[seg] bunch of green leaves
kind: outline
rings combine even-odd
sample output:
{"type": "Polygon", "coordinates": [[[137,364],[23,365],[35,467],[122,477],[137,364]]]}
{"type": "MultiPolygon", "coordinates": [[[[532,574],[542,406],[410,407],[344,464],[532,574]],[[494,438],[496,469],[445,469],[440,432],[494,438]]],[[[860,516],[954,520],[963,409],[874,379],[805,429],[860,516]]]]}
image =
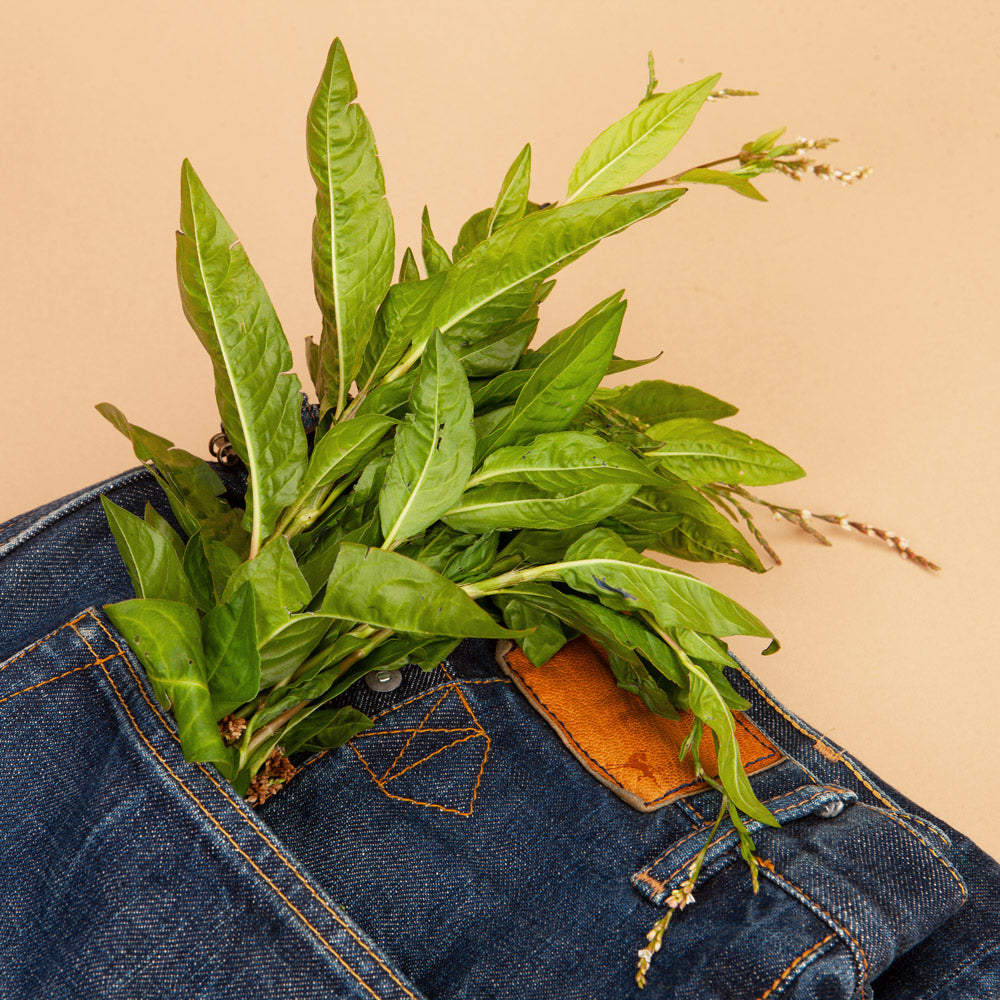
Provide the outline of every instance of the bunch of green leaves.
{"type": "MultiPolygon", "coordinates": [[[[560,270],[603,240],[670,208],[687,190],[670,182],[654,190],[622,191],[670,154],[714,89],[718,74],[665,94],[650,86],[639,106],[603,131],[580,155],[561,203],[529,200],[531,149],[525,145],[506,173],[495,201],[467,219],[450,253],[435,236],[426,210],[422,222],[422,269],[408,248],[395,283],[395,234],[375,141],[340,40],[333,44],[308,114],[308,159],[317,190],[311,257],[322,335],[307,342],[309,369],[319,401],[319,426],[307,436],[301,418],[301,388],[278,317],[247,253],[188,161],[182,165],[177,271],[184,312],[212,361],[221,424],[246,473],[245,499],[235,504],[213,467],[102,403],[98,409],[127,437],[166,493],[177,527],[148,506],[142,518],[105,502],[108,518],[137,595],[106,610],[144,665],[157,697],[173,714],[187,759],[213,763],[245,794],[274,754],[338,746],[371,723],[359,711],[330,704],[367,672],[410,663],[431,670],[465,637],[516,638],[534,664],[543,665],[573,636],[587,635],[604,649],[618,683],[663,717],[692,712],[695,725],[683,751],[696,759],[703,726],[711,730],[731,814],[774,823],[745,778],[732,714],[748,706],[727,681],[727,636],[757,636],[776,649],[771,632],[758,618],[716,589],[645,553],[764,569],[718,486],[763,486],[797,478],[804,470],[777,449],[718,422],[737,408],[698,389],[657,379],[605,389],[603,379],[642,364],[614,353],[627,306],[620,291],[607,295],[563,331],[532,348],[541,305],[560,270]]],[[[734,173],[699,167],[677,175],[761,199],[742,166],[734,173]]]]}

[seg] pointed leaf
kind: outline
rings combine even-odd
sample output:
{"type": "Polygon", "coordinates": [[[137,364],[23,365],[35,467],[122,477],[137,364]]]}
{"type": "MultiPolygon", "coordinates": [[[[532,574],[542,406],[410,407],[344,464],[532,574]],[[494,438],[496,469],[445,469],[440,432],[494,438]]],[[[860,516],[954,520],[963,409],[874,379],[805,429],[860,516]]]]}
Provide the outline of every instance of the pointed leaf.
{"type": "Polygon", "coordinates": [[[511,165],[506,174],[495,204],[487,221],[486,232],[487,237],[500,228],[523,217],[527,209],[531,162],[531,151],[530,144],[526,144],[511,165]]]}
{"type": "Polygon", "coordinates": [[[736,430],[696,418],[680,418],[656,424],[647,429],[647,436],[664,443],[646,454],[651,458],[658,458],[663,465],[676,475],[691,483],[721,482],[748,485],[768,485],[796,479],[805,475],[805,471],[796,463],[773,447],[736,430]]]}
{"type": "Polygon", "coordinates": [[[317,189],[313,239],[313,267],[316,296],[323,316],[322,361],[326,385],[323,409],[333,408],[338,416],[342,412],[375,318],[375,314],[393,279],[395,243],[393,221],[385,195],[385,184],[372,129],[362,109],[354,102],[358,91],[340,38],[333,42],[307,117],[308,161],[317,189]]]}
{"type": "Polygon", "coordinates": [[[273,306],[239,241],[210,197],[188,161],[183,162],[181,230],[177,235],[178,276],[185,314],[211,358],[215,373],[216,397],[224,429],[249,474],[245,523],[251,534],[251,552],[256,552],[263,537],[271,533],[282,508],[293,500],[305,469],[306,442],[301,420],[301,387],[297,377],[288,373],[293,360],[273,306]]]}
{"type": "Polygon", "coordinates": [[[750,182],[745,176],[729,172],[703,168],[695,168],[687,171],[678,178],[678,183],[692,183],[713,184],[728,187],[737,193],[752,200],[763,201],[768,201],[750,182]]]}
{"type": "Polygon", "coordinates": [[[300,496],[306,497],[315,490],[332,483],[342,476],[356,469],[372,452],[385,434],[396,423],[391,419],[377,414],[360,416],[335,424],[320,438],[311,455],[306,475],[300,490],[300,496]]]}
{"type": "Polygon", "coordinates": [[[157,599],[138,599],[105,606],[109,617],[142,663],[156,695],[164,708],[171,711],[177,723],[181,744],[186,760],[228,764],[233,756],[223,745],[217,726],[203,658],[199,618],[196,611],[187,604],[157,599]]]}
{"type": "Polygon", "coordinates": [[[500,626],[459,587],[431,569],[396,553],[344,542],[329,580],[321,611],[350,621],[365,622],[374,626],[418,635],[496,638],[512,637],[512,633],[500,626]]]}
{"type": "Polygon", "coordinates": [[[424,206],[421,219],[421,242],[422,254],[427,274],[432,275],[448,269],[452,264],[447,252],[435,238],[431,226],[428,208],[424,206]]]}
{"type": "Polygon", "coordinates": [[[181,602],[195,607],[196,601],[175,548],[161,533],[140,518],[119,507],[102,495],[100,499],[117,546],[137,596],[181,602]]]}
{"type": "Polygon", "coordinates": [[[733,415],[739,411],[736,407],[694,387],[676,384],[660,380],[645,380],[633,384],[611,388],[599,388],[594,395],[595,400],[638,418],[644,423],[653,424],[681,417],[693,417],[713,421],[733,415]]]}
{"type": "Polygon", "coordinates": [[[401,264],[398,281],[401,283],[420,280],[420,276],[415,257],[411,248],[407,247],[404,253],[401,264]]]}
{"type": "Polygon", "coordinates": [[[396,432],[394,453],[386,475],[379,502],[381,525],[386,544],[417,534],[440,517],[461,495],[472,468],[475,445],[472,404],[467,379],[461,366],[438,335],[425,353],[411,399],[411,412],[396,432]]]}
{"type": "Polygon", "coordinates": [[[662,160],[685,134],[722,74],[716,74],[667,94],[655,95],[601,133],[582,154],[571,175],[567,201],[572,202],[607,194],[629,185],[662,160]]]}

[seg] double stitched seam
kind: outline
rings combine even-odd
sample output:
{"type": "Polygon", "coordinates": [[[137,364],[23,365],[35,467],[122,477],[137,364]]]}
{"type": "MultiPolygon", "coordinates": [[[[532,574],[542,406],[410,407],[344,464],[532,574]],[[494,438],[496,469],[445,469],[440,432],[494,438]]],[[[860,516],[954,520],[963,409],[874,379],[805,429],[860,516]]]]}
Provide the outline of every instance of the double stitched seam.
{"type": "MultiPolygon", "coordinates": [[[[736,667],[744,678],[771,706],[800,732],[810,738],[815,745],[817,741],[822,742],[825,738],[820,734],[810,730],[799,723],[787,713],[772,699],[768,695],[753,678],[746,673],[740,666],[736,667]]],[[[900,813],[899,808],[875,788],[852,762],[844,750],[832,756],[822,753],[829,759],[844,764],[878,800],[894,813],[900,813]]],[[[941,839],[946,842],[946,838],[932,828],[930,824],[917,817],[912,817],[920,824],[928,827],[941,839]]]]}
{"type": "MultiPolygon", "coordinates": [[[[661,861],[687,841],[711,828],[711,823],[691,832],[682,839],[671,846],[645,868],[640,874],[648,874],[661,861]]],[[[793,803],[773,811],[774,816],[802,806],[835,789],[824,788],[802,801],[793,803]]],[[[734,830],[727,830],[708,845],[709,848],[733,834],[734,830]]],[[[687,861],[664,879],[664,883],[668,882],[687,866],[687,861]]],[[[784,795],[774,797],[779,799],[784,795]]]]}
{"type": "Polygon", "coordinates": [[[18,691],[4,697],[0,698],[0,704],[21,695],[37,689],[66,677],[77,672],[90,669],[95,666],[102,665],[110,660],[118,658],[118,654],[114,654],[105,658],[96,660],[90,663],[76,667],[66,671],[61,674],[30,686],[18,691]]]}
{"type": "Polygon", "coordinates": [[[0,673],[4,670],[62,631],[73,626],[87,616],[86,611],[76,618],[52,631],[15,655],[0,666],[0,673]]]}
{"type": "Polygon", "coordinates": [[[775,980],[769,988],[757,999],[766,1000],[783,984],[800,965],[822,948],[837,936],[831,933],[808,949],[796,958],[792,962],[775,980]]]}
{"type": "Polygon", "coordinates": [[[866,954],[860,943],[841,921],[818,903],[801,888],[785,876],[775,871],[772,867],[762,866],[760,873],[769,879],[789,889],[810,907],[825,917],[828,924],[843,938],[848,942],[860,971],[861,977],[861,982],[867,982],[868,976],[868,962],[866,954]]]}
{"type": "MultiPolygon", "coordinates": [[[[579,751],[615,785],[629,794],[636,794],[613,775],[578,742],[566,725],[544,701],[519,670],[505,657],[508,666],[512,672],[516,674],[533,697],[551,719],[555,721],[568,738],[579,751]]],[[[678,785],[653,799],[643,800],[643,805],[650,806],[686,789],[701,786],[707,789],[709,784],[699,779],[695,779],[678,785]]],[[[765,756],[755,759],[744,766],[749,767],[773,756],[780,756],[776,750],[765,743],[746,724],[742,719],[737,719],[744,729],[768,752],[765,756]]]]}
{"type": "MultiPolygon", "coordinates": [[[[204,766],[197,764],[198,768],[234,808],[238,815],[255,834],[271,849],[274,854],[295,876],[302,885],[329,914],[411,1000],[417,1000],[416,996],[403,984],[381,958],[321,896],[310,882],[263,831],[244,814],[235,800],[204,766]]],[[[176,743],[181,742],[168,725],[157,707],[148,697],[141,681],[128,658],[117,641],[99,618],[91,614],[93,619],[118,651],[144,700],[160,721],[168,735],[176,743]]],[[[204,804],[165,763],[152,747],[136,723],[106,668],[102,667],[117,695],[136,729],[153,752],[184,790],[198,805],[219,829],[236,845],[204,804]]],[[[378,996],[346,962],[327,940],[302,916],[303,921],[324,945],[373,996],[378,996]]],[[[262,877],[289,906],[294,912],[299,913],[267,876],[261,872],[262,877]]],[[[84,643],[94,652],[87,639],[78,632],[84,643]]],[[[252,860],[248,858],[256,870],[260,870],[252,860]]]]}
{"type": "MultiPolygon", "coordinates": [[[[823,789],[801,802],[796,802],[772,811],[774,816],[796,809],[809,803],[827,793],[828,789],[823,789]]],[[[728,829],[709,844],[706,850],[731,837],[736,833],[735,829],[728,829]]],[[[684,862],[662,881],[668,883],[689,865],[689,862],[684,862]]],[[[644,871],[649,872],[656,863],[656,862],[644,871]]],[[[666,853],[660,857],[666,857],[666,853]]]]}
{"type": "Polygon", "coordinates": [[[963,905],[968,896],[968,891],[961,877],[955,869],[953,864],[937,851],[893,811],[888,810],[865,803],[859,802],[861,806],[885,816],[908,833],[930,853],[936,860],[942,864],[958,885],[961,891],[963,905]]]}

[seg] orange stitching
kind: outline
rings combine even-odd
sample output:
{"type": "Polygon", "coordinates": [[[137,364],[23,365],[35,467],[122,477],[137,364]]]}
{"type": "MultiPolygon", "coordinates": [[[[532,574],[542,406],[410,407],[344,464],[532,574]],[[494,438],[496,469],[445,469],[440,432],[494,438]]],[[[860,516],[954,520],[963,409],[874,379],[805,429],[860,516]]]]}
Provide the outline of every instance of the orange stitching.
{"type": "Polygon", "coordinates": [[[472,732],[470,734],[455,740],[435,750],[423,758],[405,767],[390,777],[383,779],[387,783],[394,780],[411,769],[425,762],[445,750],[481,735],[485,736],[485,732],[472,732]]]}
{"type": "MultiPolygon", "coordinates": [[[[763,689],[742,668],[736,667],[741,674],[772,707],[804,735],[808,736],[812,740],[822,739],[821,734],[810,732],[789,715],[765,693],[763,689]]],[[[898,808],[874,788],[853,765],[845,754],[841,762],[846,765],[872,794],[892,810],[898,812],[898,808]]]]}
{"type": "MultiPolygon", "coordinates": [[[[793,803],[773,811],[775,816],[807,804],[830,791],[828,788],[824,788],[802,801],[793,803]]],[[[706,827],[697,830],[669,848],[662,854],[643,871],[647,873],[670,853],[697,833],[705,832],[706,827]]],[[[706,848],[706,850],[732,835],[735,829],[728,829],[720,835],[706,848]]],[[[664,883],[668,883],[678,874],[688,866],[690,862],[685,862],[664,879],[664,883]]],[[[782,795],[774,798],[782,798],[782,795]]]]}
{"type": "Polygon", "coordinates": [[[98,665],[101,665],[109,660],[117,658],[117,654],[80,666],[71,669],[61,674],[30,686],[7,696],[0,698],[0,703],[10,700],[20,695],[31,691],[68,676],[73,673],[91,668],[98,665]]]}
{"type": "Polygon", "coordinates": [[[402,728],[397,730],[393,729],[385,730],[367,730],[357,734],[350,739],[354,740],[365,737],[392,735],[390,734],[411,733],[416,734],[416,732],[425,733],[477,733],[480,731],[471,727],[447,728],[439,728],[424,727],[417,729],[402,728]]]}
{"type": "Polygon", "coordinates": [[[473,679],[474,680],[463,679],[457,682],[452,679],[450,674],[445,671],[449,681],[415,695],[405,701],[392,706],[375,716],[372,721],[377,721],[385,716],[430,694],[457,683],[464,684],[510,683],[509,679],[505,678],[473,679]]]}
{"type": "Polygon", "coordinates": [[[853,943],[861,960],[863,973],[863,981],[868,979],[868,963],[866,954],[857,939],[847,930],[846,926],[821,906],[797,885],[785,876],[777,872],[773,868],[765,870],[765,877],[782,882],[798,893],[821,913],[853,943]]]}
{"type": "MultiPolygon", "coordinates": [[[[473,793],[473,797],[468,811],[464,811],[434,803],[417,800],[392,793],[386,790],[368,764],[352,744],[348,743],[363,765],[380,789],[387,797],[412,804],[438,809],[440,811],[459,815],[467,818],[472,815],[474,805],[476,789],[478,788],[479,778],[477,775],[476,788],[473,793]]],[[[487,749],[483,759],[484,764],[489,748],[489,736],[485,734],[487,741],[487,749]]],[[[482,765],[480,771],[480,777],[482,772],[482,765]]]]}
{"type": "Polygon", "coordinates": [[[432,706],[416,729],[411,734],[395,758],[384,773],[381,779],[383,783],[392,769],[402,756],[424,724],[449,695],[450,691],[446,690],[436,702],[432,706]]]}
{"type": "Polygon", "coordinates": [[[963,904],[968,896],[968,891],[960,876],[955,870],[953,864],[940,854],[915,831],[909,828],[907,824],[896,814],[866,803],[859,802],[858,804],[873,811],[883,814],[898,825],[912,836],[936,859],[941,863],[957,882],[961,891],[963,904]]]}
{"type": "MultiPolygon", "coordinates": [[[[418,999],[397,977],[390,967],[385,964],[381,958],[323,898],[316,889],[288,859],[269,837],[241,810],[237,802],[202,764],[195,765],[232,806],[250,829],[269,846],[275,855],[296,877],[304,887],[314,898],[347,932],[358,944],[412,1000],[418,999]]],[[[169,726],[158,708],[148,697],[142,683],[120,645],[98,616],[90,612],[90,617],[95,621],[121,655],[126,666],[144,700],[160,721],[169,737],[179,744],[179,739],[169,726]]],[[[182,788],[197,802],[200,808],[205,808],[183,783],[177,779],[182,788]]],[[[126,709],[125,703],[116,689],[116,693],[126,709]]],[[[80,635],[81,639],[91,648],[86,638],[80,635]]]]}
{"type": "Polygon", "coordinates": [[[804,952],[793,961],[778,977],[766,991],[757,1000],[767,1000],[783,981],[787,979],[796,966],[822,947],[836,936],[831,933],[804,952]]]}
{"type": "Polygon", "coordinates": [[[0,666],[0,671],[2,671],[29,653],[40,645],[46,642],[58,633],[66,628],[74,626],[79,621],[86,616],[86,611],[72,621],[60,626],[27,647],[15,655],[0,666]]]}
{"type": "Polygon", "coordinates": [[[156,758],[205,815],[218,829],[234,848],[325,946],[372,996],[380,1000],[379,996],[330,944],[281,890],[276,884],[237,843],[229,833],[184,783],[156,750],[139,726],[118,689],[108,670],[102,666],[105,674],[136,731],[156,758]]]}

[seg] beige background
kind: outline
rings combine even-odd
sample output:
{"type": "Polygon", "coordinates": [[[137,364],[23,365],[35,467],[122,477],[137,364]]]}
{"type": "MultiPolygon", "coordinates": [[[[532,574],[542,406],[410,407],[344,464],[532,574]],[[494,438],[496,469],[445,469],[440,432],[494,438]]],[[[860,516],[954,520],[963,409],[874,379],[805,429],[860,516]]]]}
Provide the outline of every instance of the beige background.
{"type": "Polygon", "coordinates": [[[907,535],[946,570],[936,578],[901,562],[881,546],[837,532],[831,551],[774,526],[786,565],[760,579],[731,568],[703,574],[757,611],[785,642],[782,654],[762,661],[750,645],[738,647],[782,699],[890,781],[1000,855],[995,728],[997,684],[997,349],[995,276],[998,20],[994,3],[902,2],[646,2],[363,3],[190,0],[142,4],[98,3],[8,2],[0,14],[2,359],[0,520],[134,464],[129,448],[91,407],[108,398],[142,423],[201,453],[216,426],[208,366],[178,307],[173,260],[180,159],[189,155],[265,278],[303,372],[301,339],[319,330],[308,262],[313,190],[304,158],[304,114],[331,39],[343,36],[379,143],[401,248],[417,239],[419,212],[426,199],[438,234],[450,246],[459,222],[492,200],[506,167],[527,138],[533,143],[535,199],[559,199],[578,152],[603,128],[633,106],[644,89],[646,50],[653,47],[665,90],[722,69],[724,86],[760,89],[760,98],[711,104],[671,160],[670,172],[736,150],[744,141],[783,123],[795,134],[842,136],[829,158],[838,166],[873,165],[874,176],[855,188],[763,178],[766,206],[712,188],[695,189],[668,213],[602,246],[566,273],[546,308],[543,330],[550,334],[616,287],[628,287],[625,354],[665,353],[644,375],[697,384],[743,407],[734,424],[786,450],[808,468],[809,478],[770,493],[818,511],[848,511],[907,535]]]}

